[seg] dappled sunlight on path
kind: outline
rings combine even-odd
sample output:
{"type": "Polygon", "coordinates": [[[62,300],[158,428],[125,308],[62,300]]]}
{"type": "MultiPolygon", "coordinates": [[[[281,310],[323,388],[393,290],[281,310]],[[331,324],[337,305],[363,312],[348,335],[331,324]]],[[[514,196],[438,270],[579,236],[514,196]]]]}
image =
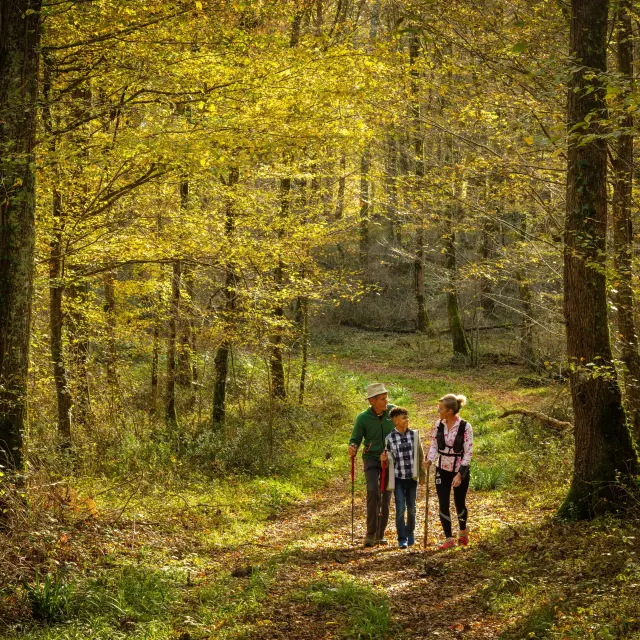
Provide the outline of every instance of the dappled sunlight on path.
{"type": "Polygon", "coordinates": [[[410,550],[400,550],[395,546],[392,511],[387,536],[391,545],[366,549],[361,547],[364,533],[364,496],[360,488],[356,500],[357,505],[355,545],[351,546],[349,486],[346,477],[303,503],[288,510],[265,531],[264,540],[278,550],[288,547],[261,624],[252,631],[250,637],[254,639],[281,638],[338,638],[341,633],[331,612],[317,606],[304,595],[313,583],[331,580],[335,572],[345,573],[384,592],[388,597],[395,627],[394,638],[495,638],[500,634],[501,622],[489,614],[478,596],[487,582],[473,572],[474,555],[489,548],[494,554],[500,551],[500,531],[513,531],[518,522],[529,520],[531,516],[509,504],[509,499],[495,494],[471,494],[469,502],[470,513],[475,514],[475,533],[471,547],[443,552],[436,551],[436,537],[440,535],[440,524],[436,520],[435,492],[431,491],[429,549],[422,550],[424,490],[420,494],[417,546],[410,550]],[[493,542],[479,544],[477,539],[484,531],[491,538],[491,531],[499,533],[493,542]]]}

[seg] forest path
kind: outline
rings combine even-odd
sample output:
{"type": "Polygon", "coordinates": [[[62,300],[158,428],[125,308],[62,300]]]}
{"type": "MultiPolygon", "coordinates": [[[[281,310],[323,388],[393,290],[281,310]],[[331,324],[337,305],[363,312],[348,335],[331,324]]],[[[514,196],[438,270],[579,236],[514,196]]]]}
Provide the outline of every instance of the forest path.
{"type": "MultiPolygon", "coordinates": [[[[247,637],[256,640],[294,639],[381,638],[415,639],[481,638],[520,637],[514,627],[509,635],[511,621],[491,613],[491,593],[500,595],[505,588],[516,596],[526,585],[509,573],[514,556],[529,555],[533,580],[538,566],[542,577],[546,569],[536,558],[545,551],[538,538],[556,538],[567,532],[564,527],[551,526],[550,519],[556,505],[536,496],[501,492],[470,492],[469,499],[471,546],[442,552],[436,549],[441,533],[432,472],[430,482],[428,548],[423,550],[425,487],[419,488],[415,547],[409,550],[398,550],[395,532],[393,499],[386,536],[390,545],[363,549],[365,517],[361,460],[358,456],[355,508],[355,541],[351,544],[351,504],[349,464],[345,456],[345,474],[312,497],[285,510],[265,531],[256,550],[262,564],[276,561],[278,568],[257,620],[253,619],[247,637]],[[335,595],[348,580],[367,589],[373,588],[386,599],[391,619],[387,636],[372,628],[358,636],[352,623],[367,607],[354,596],[353,605],[335,595]]],[[[404,369],[395,371],[379,365],[365,364],[368,373],[389,381],[396,374],[411,375],[416,373],[404,369]]],[[[432,400],[410,390],[422,425],[432,400]]]]}
{"type": "Polygon", "coordinates": [[[268,601],[261,613],[261,624],[249,636],[255,639],[324,639],[349,637],[345,628],[341,628],[340,609],[318,606],[312,597],[304,597],[314,591],[314,584],[328,584],[335,580],[335,572],[342,572],[385,593],[388,598],[393,622],[391,638],[497,638],[505,626],[505,622],[490,615],[480,594],[487,583],[487,572],[473,570],[479,562],[488,561],[494,568],[508,561],[507,554],[503,554],[504,544],[517,533],[516,525],[524,520],[531,521],[532,513],[522,503],[517,510],[505,500],[490,494],[470,494],[469,505],[474,531],[497,531],[494,535],[481,540],[472,535],[472,544],[467,548],[439,552],[436,546],[441,527],[437,517],[435,490],[431,486],[430,495],[428,549],[422,549],[424,518],[424,489],[419,494],[416,546],[409,550],[398,550],[395,534],[393,505],[387,535],[389,547],[362,548],[364,533],[364,492],[360,487],[356,494],[355,545],[351,545],[349,479],[345,476],[310,499],[290,510],[268,529],[263,539],[263,563],[269,559],[268,547],[272,546],[274,554],[281,554],[284,546],[289,548],[269,594],[268,601]]]}

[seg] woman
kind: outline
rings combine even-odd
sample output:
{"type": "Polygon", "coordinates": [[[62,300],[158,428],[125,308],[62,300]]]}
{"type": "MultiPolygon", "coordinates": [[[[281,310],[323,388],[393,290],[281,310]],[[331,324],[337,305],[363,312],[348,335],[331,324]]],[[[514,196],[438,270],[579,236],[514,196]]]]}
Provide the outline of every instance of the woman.
{"type": "Polygon", "coordinates": [[[473,436],[471,425],[459,417],[460,408],[466,403],[466,397],[462,395],[448,394],[439,399],[438,405],[439,418],[436,422],[432,433],[431,446],[427,457],[426,468],[429,469],[430,465],[438,458],[436,466],[436,487],[440,510],[440,519],[446,539],[438,548],[444,550],[455,546],[456,542],[453,536],[450,512],[450,499],[451,487],[454,487],[454,500],[459,523],[458,546],[468,546],[468,535],[466,497],[469,486],[469,473],[473,447],[473,436]]]}

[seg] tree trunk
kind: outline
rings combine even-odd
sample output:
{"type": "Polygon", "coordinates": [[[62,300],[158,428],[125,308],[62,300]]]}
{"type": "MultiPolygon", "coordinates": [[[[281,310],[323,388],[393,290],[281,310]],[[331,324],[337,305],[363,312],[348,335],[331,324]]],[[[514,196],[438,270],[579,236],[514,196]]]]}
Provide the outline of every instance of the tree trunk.
{"type": "Polygon", "coordinates": [[[371,197],[370,171],[371,159],[371,151],[369,147],[361,154],[360,165],[360,199],[359,228],[359,262],[366,279],[369,253],[369,220],[371,213],[370,199],[371,197]]]}
{"type": "MultiPolygon", "coordinates": [[[[277,398],[286,399],[286,391],[283,361],[282,326],[284,319],[284,307],[282,302],[278,301],[274,309],[275,327],[270,352],[271,392],[277,398]]],[[[287,177],[280,180],[281,215],[283,226],[289,212],[291,193],[291,178],[287,177]]],[[[276,296],[279,296],[284,285],[284,262],[280,256],[274,274],[274,280],[276,296]]],[[[279,238],[283,238],[282,228],[279,232],[279,238]]]]}
{"type": "MultiPolygon", "coordinates": [[[[162,303],[160,291],[164,277],[164,267],[159,265],[158,286],[151,302],[153,313],[153,330],[152,353],[151,381],[151,390],[149,406],[149,412],[150,418],[155,418],[158,409],[159,354],[160,350],[161,314],[162,303]]],[[[158,241],[163,225],[162,213],[159,210],[156,215],[156,241],[158,241]]]]}
{"type": "Polygon", "coordinates": [[[53,191],[53,234],[50,248],[49,269],[50,319],[50,347],[54,373],[58,418],[58,430],[62,448],[66,449],[70,448],[72,435],[71,426],[72,398],[69,386],[66,366],[64,357],[63,338],[64,317],[63,312],[63,298],[64,294],[62,244],[62,210],[61,195],[56,185],[53,191]]]}
{"type": "Polygon", "coordinates": [[[181,384],[190,387],[190,395],[188,403],[190,409],[195,402],[195,384],[198,378],[196,355],[196,338],[195,301],[196,294],[194,269],[184,264],[183,271],[184,292],[186,295],[186,300],[185,311],[182,317],[182,330],[179,367],[182,378],[181,384]]]}
{"type": "Polygon", "coordinates": [[[336,205],[335,216],[338,220],[342,219],[344,212],[346,180],[346,154],[342,151],[340,162],[340,174],[338,184],[337,203],[336,205]]]}
{"type": "MultiPolygon", "coordinates": [[[[225,286],[224,290],[225,300],[223,342],[218,348],[214,359],[215,379],[213,398],[213,413],[212,420],[214,430],[223,430],[226,412],[226,392],[228,372],[228,366],[232,343],[231,334],[231,329],[235,323],[235,315],[237,299],[236,284],[236,267],[235,262],[232,258],[227,257],[225,268],[225,286]]],[[[229,252],[233,246],[233,239],[235,228],[235,199],[233,193],[229,193],[225,209],[225,244],[229,252]]],[[[230,171],[226,186],[230,191],[234,189],[239,180],[239,171],[238,167],[233,167],[230,171]]]]}
{"type": "Polygon", "coordinates": [[[149,408],[149,414],[151,418],[155,417],[157,411],[158,395],[158,377],[159,355],[160,329],[160,322],[157,316],[157,309],[156,312],[156,316],[154,319],[153,336],[152,357],[151,380],[151,392],[149,408]]]}
{"type": "Polygon", "coordinates": [[[115,277],[113,271],[108,270],[104,276],[104,309],[106,317],[107,342],[106,357],[106,375],[107,385],[111,393],[113,398],[117,398],[118,386],[118,357],[116,335],[116,310],[115,287],[115,277]]]}
{"type": "Polygon", "coordinates": [[[606,141],[599,137],[604,131],[600,121],[607,117],[602,80],[595,75],[606,71],[608,0],[573,0],[570,33],[570,52],[577,64],[570,80],[568,98],[568,121],[569,137],[564,262],[564,307],[567,337],[567,352],[571,367],[570,379],[575,420],[575,459],[573,480],[569,493],[560,511],[562,515],[583,520],[613,507],[626,494],[619,488],[632,481],[638,467],[626,421],[612,358],[609,336],[605,274],[607,211],[606,187],[607,159],[606,141]],[[580,124],[579,134],[573,131],[580,124]],[[595,134],[593,139],[583,138],[595,134]]]}
{"type": "MultiPolygon", "coordinates": [[[[184,284],[186,299],[182,300],[183,304],[179,320],[180,339],[177,351],[177,364],[176,383],[183,387],[188,387],[190,396],[187,404],[191,406],[195,399],[193,384],[193,370],[192,366],[193,356],[194,331],[192,310],[194,287],[193,270],[186,264],[182,264],[181,280],[184,284]]],[[[185,179],[180,182],[180,197],[181,211],[185,212],[188,206],[189,192],[189,181],[185,179]]]]}
{"type": "MultiPolygon", "coordinates": [[[[372,157],[372,143],[371,139],[362,153],[360,160],[360,193],[359,262],[365,278],[369,277],[367,271],[369,259],[370,245],[370,234],[369,223],[372,215],[373,205],[373,183],[370,176],[372,157]]],[[[371,55],[377,36],[380,13],[380,0],[374,0],[371,8],[369,40],[367,49],[371,55]]]]}
{"type": "Polygon", "coordinates": [[[306,385],[306,379],[308,367],[309,328],[309,301],[306,297],[301,299],[302,325],[301,343],[302,345],[300,382],[299,387],[299,404],[303,404],[306,385]]]}
{"type": "Polygon", "coordinates": [[[445,266],[448,274],[447,305],[448,322],[452,337],[452,343],[454,356],[462,356],[466,358],[470,356],[471,352],[470,344],[465,331],[461,317],[458,300],[457,289],[457,263],[455,243],[455,236],[453,208],[451,208],[447,221],[447,228],[444,234],[444,244],[445,266]]]}
{"type": "MultiPolygon", "coordinates": [[[[54,183],[52,190],[52,223],[49,259],[49,292],[50,304],[49,313],[50,335],[50,347],[56,392],[57,424],[61,447],[65,449],[71,448],[72,428],[72,396],[69,388],[68,377],[64,354],[63,340],[64,326],[63,300],[64,294],[64,266],[63,247],[64,215],[60,185],[59,167],[56,161],[51,168],[54,183]]],[[[44,97],[43,122],[48,139],[48,147],[52,157],[56,157],[57,144],[53,132],[53,121],[50,105],[50,92],[53,80],[51,66],[45,62],[43,77],[43,93],[44,97]]]]}
{"type": "Polygon", "coordinates": [[[422,128],[419,89],[419,72],[416,66],[421,50],[419,36],[413,33],[410,44],[410,60],[412,83],[411,81],[413,129],[414,173],[415,177],[414,190],[416,199],[417,215],[416,225],[417,225],[415,254],[414,261],[414,287],[417,306],[417,312],[416,327],[418,332],[428,334],[433,333],[425,302],[424,279],[424,246],[425,204],[423,192],[425,187],[424,180],[425,173],[424,160],[424,140],[422,128]]]}
{"type": "MultiPolygon", "coordinates": [[[[634,316],[633,268],[632,264],[634,245],[633,226],[631,212],[633,164],[633,136],[631,132],[634,125],[633,115],[628,112],[619,124],[626,131],[617,140],[613,165],[614,175],[613,212],[615,281],[618,324],[618,332],[620,337],[622,350],[624,394],[625,405],[629,421],[632,427],[636,443],[640,445],[640,360],[634,316]]],[[[631,18],[631,0],[621,0],[618,8],[619,18],[617,29],[617,50],[618,70],[625,80],[625,89],[619,100],[624,104],[625,97],[629,95],[633,81],[633,38],[631,18]]]]}
{"type": "Polygon", "coordinates": [[[181,269],[182,265],[180,260],[174,260],[173,264],[171,282],[171,294],[167,348],[167,376],[165,420],[168,426],[175,427],[178,422],[177,415],[175,386],[176,388],[177,354],[177,335],[179,323],[180,303],[181,269]]]}
{"type": "MultiPolygon", "coordinates": [[[[283,350],[282,327],[285,319],[284,306],[282,300],[277,300],[273,313],[275,329],[271,339],[271,343],[269,359],[269,366],[271,378],[271,391],[274,397],[281,399],[286,399],[286,390],[283,360],[283,350]]],[[[279,240],[284,237],[284,227],[291,208],[291,177],[287,176],[280,179],[281,215],[281,223],[278,233],[279,240]]],[[[289,46],[294,49],[299,43],[301,32],[301,24],[304,8],[298,7],[292,21],[291,33],[289,46]]],[[[274,271],[274,281],[276,297],[279,297],[284,285],[284,262],[280,253],[277,266],[274,271]]]]}
{"type": "Polygon", "coordinates": [[[397,144],[393,135],[389,135],[387,143],[386,165],[385,178],[385,215],[387,223],[387,234],[389,242],[399,245],[401,240],[400,235],[400,230],[401,226],[398,222],[398,159],[397,144]]]}
{"type": "MultiPolygon", "coordinates": [[[[534,371],[539,371],[539,366],[538,359],[535,351],[533,329],[534,325],[532,295],[530,284],[527,276],[522,267],[516,270],[514,277],[517,283],[522,313],[522,322],[521,335],[520,354],[528,368],[534,371]]],[[[526,237],[527,218],[525,213],[520,213],[520,231],[523,241],[526,237]]]]}
{"type": "MultiPolygon", "coordinates": [[[[483,311],[483,316],[486,321],[490,321],[495,318],[495,303],[492,297],[492,284],[490,279],[484,274],[480,279],[481,304],[483,311]]],[[[494,225],[493,220],[485,219],[483,223],[481,235],[482,240],[481,251],[482,262],[485,269],[487,268],[491,261],[492,248],[491,237],[494,225]]]]}
{"type": "Polygon", "coordinates": [[[22,465],[22,448],[26,417],[30,329],[33,282],[35,235],[35,161],[36,103],[38,95],[38,74],[41,0],[5,0],[0,5],[0,265],[0,464],[9,469],[19,469],[22,465]]]}
{"type": "Polygon", "coordinates": [[[89,347],[89,340],[86,311],[88,303],[88,284],[86,279],[76,279],[72,277],[72,281],[67,288],[69,313],[68,311],[69,344],[70,360],[75,399],[73,403],[74,407],[75,423],[82,426],[87,426],[91,415],[91,404],[88,369],[89,347]]]}

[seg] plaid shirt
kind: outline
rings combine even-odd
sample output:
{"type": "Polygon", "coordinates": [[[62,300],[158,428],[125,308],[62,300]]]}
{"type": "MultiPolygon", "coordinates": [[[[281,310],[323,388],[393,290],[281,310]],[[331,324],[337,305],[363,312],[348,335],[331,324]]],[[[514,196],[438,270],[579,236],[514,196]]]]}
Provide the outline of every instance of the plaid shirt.
{"type": "Polygon", "coordinates": [[[409,429],[403,434],[396,429],[387,436],[386,441],[386,448],[393,454],[394,458],[395,477],[401,479],[409,479],[413,477],[413,462],[415,446],[415,432],[409,429]]]}

